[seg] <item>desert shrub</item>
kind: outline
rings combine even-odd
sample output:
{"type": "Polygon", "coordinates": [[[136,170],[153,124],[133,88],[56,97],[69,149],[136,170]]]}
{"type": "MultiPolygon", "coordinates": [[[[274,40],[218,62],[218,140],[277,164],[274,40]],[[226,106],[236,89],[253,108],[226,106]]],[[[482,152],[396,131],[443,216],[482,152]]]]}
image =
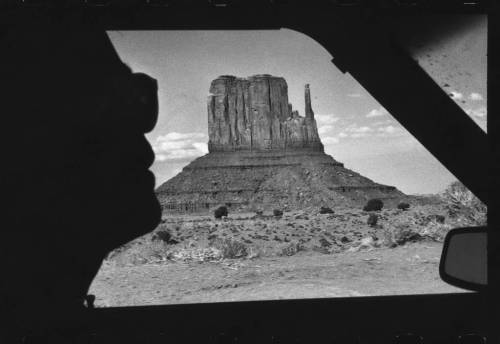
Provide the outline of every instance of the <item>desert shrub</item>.
{"type": "Polygon", "coordinates": [[[160,240],[168,244],[175,244],[179,242],[173,238],[171,234],[168,230],[159,230],[152,235],[151,239],[154,241],[160,240]]]}
{"type": "Polygon", "coordinates": [[[405,202],[402,202],[398,204],[397,208],[404,211],[408,210],[410,208],[410,204],[405,202]]]}
{"type": "Polygon", "coordinates": [[[154,262],[164,261],[168,259],[170,248],[168,244],[162,240],[155,240],[145,244],[135,239],[128,248],[119,252],[115,252],[106,258],[117,264],[118,266],[131,265],[137,266],[154,262]]]}
{"type": "Polygon", "coordinates": [[[406,225],[398,225],[395,227],[394,234],[394,240],[397,245],[402,245],[408,242],[415,242],[421,240],[422,238],[421,234],[412,226],[406,225]]]}
{"type": "Polygon", "coordinates": [[[322,248],[323,247],[331,247],[332,245],[328,240],[324,238],[320,238],[319,241],[319,242],[322,248]]]}
{"type": "Polygon", "coordinates": [[[408,242],[415,242],[425,240],[429,240],[438,242],[442,242],[446,234],[452,227],[450,225],[439,223],[434,221],[429,223],[423,228],[418,226],[406,224],[400,224],[391,229],[384,230],[383,235],[383,241],[386,246],[393,247],[403,245],[408,242]]]}
{"type": "Polygon", "coordinates": [[[372,227],[376,226],[378,221],[378,215],[376,214],[370,214],[367,220],[367,224],[372,227]]]}
{"type": "Polygon", "coordinates": [[[281,247],[278,253],[279,256],[292,256],[296,254],[304,249],[302,245],[298,242],[294,241],[290,242],[285,245],[281,247]]]}
{"type": "Polygon", "coordinates": [[[247,251],[248,253],[246,257],[248,259],[252,259],[257,258],[263,255],[263,252],[257,248],[252,246],[249,246],[247,251]]]}
{"type": "Polygon", "coordinates": [[[256,210],[255,212],[257,216],[263,216],[263,210],[256,210]]]}
{"type": "Polygon", "coordinates": [[[312,249],[312,251],[317,252],[323,254],[329,254],[330,252],[328,248],[327,247],[319,246],[313,246],[312,249]]]}
{"type": "Polygon", "coordinates": [[[433,215],[428,215],[426,219],[428,222],[426,223],[432,222],[436,222],[442,224],[445,222],[445,216],[437,214],[431,214],[433,215]]]}
{"type": "Polygon", "coordinates": [[[343,236],[343,238],[342,236],[340,240],[342,244],[343,242],[344,244],[347,243],[351,242],[352,240],[347,237],[348,236],[343,236]]]}
{"type": "Polygon", "coordinates": [[[384,204],[383,204],[382,200],[378,199],[370,199],[364,207],[363,210],[366,211],[379,211],[382,209],[384,204]]]}
{"type": "Polygon", "coordinates": [[[423,238],[428,239],[433,241],[442,242],[447,233],[452,227],[451,225],[437,222],[429,222],[424,228],[420,230],[420,234],[423,238]]]}
{"type": "Polygon", "coordinates": [[[333,214],[334,212],[331,208],[327,207],[323,207],[323,205],[320,209],[319,213],[322,214],[333,214]]]}
{"type": "Polygon", "coordinates": [[[273,211],[273,215],[276,217],[282,217],[283,215],[283,211],[279,209],[274,209],[273,211]]]}
{"type": "Polygon", "coordinates": [[[228,215],[228,211],[226,206],[222,206],[215,209],[214,213],[214,217],[217,219],[219,219],[223,217],[223,216],[227,217],[228,215]]]}
{"type": "Polygon", "coordinates": [[[380,243],[378,239],[374,237],[370,236],[366,237],[364,237],[359,240],[352,245],[347,251],[350,252],[355,252],[366,249],[370,250],[376,248],[380,247],[380,243]]]}
{"type": "Polygon", "coordinates": [[[404,224],[399,224],[391,229],[385,229],[383,233],[383,242],[385,246],[391,247],[395,247],[401,245],[403,245],[408,242],[414,242],[422,240],[422,236],[419,232],[417,228],[413,226],[404,224]]]}
{"type": "Polygon", "coordinates": [[[202,262],[207,261],[220,261],[223,257],[221,251],[214,247],[210,247],[206,248],[183,248],[169,253],[168,258],[175,261],[198,261],[202,262]]]}
{"type": "Polygon", "coordinates": [[[463,218],[465,222],[471,225],[486,225],[487,221],[487,206],[479,200],[476,196],[461,183],[457,180],[449,185],[445,191],[441,194],[441,198],[447,203],[446,207],[449,216],[453,218],[463,218]]]}
{"type": "Polygon", "coordinates": [[[229,238],[219,238],[214,241],[213,244],[214,247],[221,251],[222,257],[225,258],[232,259],[246,257],[248,254],[248,250],[245,244],[239,241],[229,238]]]}

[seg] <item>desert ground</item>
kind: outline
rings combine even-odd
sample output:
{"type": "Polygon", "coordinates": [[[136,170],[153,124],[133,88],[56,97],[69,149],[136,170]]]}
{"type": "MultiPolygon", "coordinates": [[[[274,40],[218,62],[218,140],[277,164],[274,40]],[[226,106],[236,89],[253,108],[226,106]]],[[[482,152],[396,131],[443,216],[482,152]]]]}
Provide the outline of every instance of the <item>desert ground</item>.
{"type": "Polygon", "coordinates": [[[438,269],[444,235],[449,229],[474,224],[470,217],[449,214],[444,206],[412,206],[409,210],[385,209],[375,212],[367,212],[360,209],[333,209],[333,213],[321,214],[318,209],[285,212],[277,217],[272,211],[255,213],[235,213],[216,220],[212,214],[198,215],[166,215],[156,230],[113,251],[104,262],[88,293],[96,295],[96,307],[103,307],[283,299],[461,292],[465,291],[448,285],[440,280],[438,269]],[[377,217],[376,223],[367,219],[377,217]]]}

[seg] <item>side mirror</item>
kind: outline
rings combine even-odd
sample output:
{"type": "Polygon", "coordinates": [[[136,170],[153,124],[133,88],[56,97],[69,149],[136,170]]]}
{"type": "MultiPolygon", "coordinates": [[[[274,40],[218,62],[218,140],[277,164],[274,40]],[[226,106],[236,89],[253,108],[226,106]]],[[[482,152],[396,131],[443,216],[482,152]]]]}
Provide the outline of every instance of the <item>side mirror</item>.
{"type": "Polygon", "coordinates": [[[439,271],[442,280],[454,286],[470,290],[479,291],[484,289],[487,284],[487,227],[469,227],[467,228],[458,228],[450,230],[445,237],[443,249],[440,262],[439,271]]]}

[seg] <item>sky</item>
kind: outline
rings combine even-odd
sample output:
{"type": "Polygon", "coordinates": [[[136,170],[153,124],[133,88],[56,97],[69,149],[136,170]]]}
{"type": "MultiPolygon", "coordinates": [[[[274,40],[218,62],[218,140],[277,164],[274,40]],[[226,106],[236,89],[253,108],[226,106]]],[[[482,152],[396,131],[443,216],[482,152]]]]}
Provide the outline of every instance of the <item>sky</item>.
{"type": "MultiPolygon", "coordinates": [[[[440,192],[456,178],[448,171],[371,96],[349,73],[343,74],[331,62],[332,56],[318,43],[306,35],[292,30],[283,29],[274,31],[116,31],[107,32],[122,60],[136,72],[144,72],[158,80],[160,113],[157,127],[146,136],[155,151],[156,159],[151,169],[155,174],[158,186],[178,173],[192,160],[207,153],[207,98],[211,81],[221,75],[232,75],[246,77],[256,74],[267,74],[284,77],[288,85],[290,103],[304,116],[304,84],[310,84],[312,104],[320,136],[326,152],[347,167],[377,182],[395,186],[407,194],[424,194],[440,192]]],[[[466,31],[450,37],[446,40],[414,51],[414,58],[449,95],[486,132],[486,20],[466,31]]]]}

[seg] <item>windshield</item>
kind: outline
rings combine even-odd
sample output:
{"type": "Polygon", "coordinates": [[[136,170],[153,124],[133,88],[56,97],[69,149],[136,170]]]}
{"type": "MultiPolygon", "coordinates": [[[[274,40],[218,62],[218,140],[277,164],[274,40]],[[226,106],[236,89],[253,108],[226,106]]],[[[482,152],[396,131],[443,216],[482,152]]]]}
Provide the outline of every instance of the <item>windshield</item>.
{"type": "MultiPolygon", "coordinates": [[[[453,227],[486,224],[486,207],[465,187],[350,75],[342,73],[331,63],[332,57],[322,46],[308,36],[292,30],[272,31],[112,31],[108,34],[122,59],[135,72],[143,72],[158,80],[160,114],[157,126],[147,137],[157,157],[152,168],[156,178],[156,193],[163,210],[162,223],[152,232],[110,252],[90,289],[98,307],[160,304],[238,301],[460,292],[439,279],[438,268],[444,235],[453,227]]],[[[482,16],[458,35],[449,35],[432,44],[417,35],[404,47],[435,82],[486,132],[486,21],[482,16]]]]}

